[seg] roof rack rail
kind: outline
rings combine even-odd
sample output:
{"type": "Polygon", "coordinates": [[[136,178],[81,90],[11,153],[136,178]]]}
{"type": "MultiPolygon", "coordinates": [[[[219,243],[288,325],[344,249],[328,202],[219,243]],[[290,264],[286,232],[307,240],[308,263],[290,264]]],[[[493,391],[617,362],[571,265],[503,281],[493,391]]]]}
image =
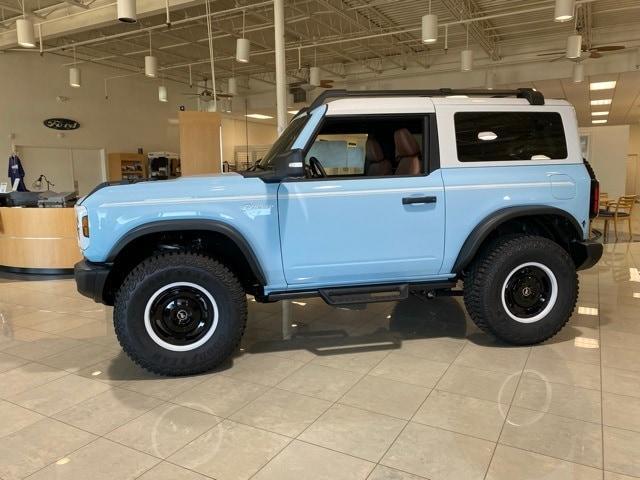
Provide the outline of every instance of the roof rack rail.
{"type": "Polygon", "coordinates": [[[309,111],[325,103],[330,99],[335,98],[362,97],[387,97],[410,96],[430,97],[459,95],[486,96],[496,98],[510,97],[512,96],[525,99],[532,105],[544,105],[545,101],[542,93],[531,88],[520,88],[513,90],[466,89],[458,89],[442,88],[431,90],[392,90],[350,91],[342,89],[327,90],[320,94],[312,103],[309,107],[309,111]]]}

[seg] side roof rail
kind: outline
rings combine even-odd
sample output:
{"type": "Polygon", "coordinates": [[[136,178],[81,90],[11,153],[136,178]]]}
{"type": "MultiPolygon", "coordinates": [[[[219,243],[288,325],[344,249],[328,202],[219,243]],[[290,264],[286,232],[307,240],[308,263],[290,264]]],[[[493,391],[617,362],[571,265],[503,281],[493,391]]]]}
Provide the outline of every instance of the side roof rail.
{"type": "Polygon", "coordinates": [[[520,88],[513,90],[466,89],[458,89],[443,88],[431,90],[383,90],[361,91],[350,91],[342,89],[337,89],[327,90],[320,94],[312,103],[309,107],[310,110],[322,105],[331,99],[340,98],[371,97],[399,97],[408,96],[431,97],[437,97],[457,95],[480,96],[485,96],[495,98],[514,97],[526,99],[532,105],[544,105],[545,101],[542,93],[531,88],[520,88]]]}

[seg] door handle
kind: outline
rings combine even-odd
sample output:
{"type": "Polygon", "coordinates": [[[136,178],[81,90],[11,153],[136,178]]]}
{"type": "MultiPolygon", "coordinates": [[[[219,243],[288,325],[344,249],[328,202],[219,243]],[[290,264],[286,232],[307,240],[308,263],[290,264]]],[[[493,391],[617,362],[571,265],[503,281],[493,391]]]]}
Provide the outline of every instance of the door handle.
{"type": "Polygon", "coordinates": [[[413,197],[406,197],[402,198],[402,205],[417,204],[425,204],[436,203],[438,197],[434,196],[417,196],[413,197]]]}

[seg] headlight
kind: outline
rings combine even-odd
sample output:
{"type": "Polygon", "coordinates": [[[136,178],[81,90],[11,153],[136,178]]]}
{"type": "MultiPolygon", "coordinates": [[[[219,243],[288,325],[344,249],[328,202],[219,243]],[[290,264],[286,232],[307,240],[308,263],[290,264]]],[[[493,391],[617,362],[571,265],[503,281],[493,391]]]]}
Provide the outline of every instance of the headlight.
{"type": "Polygon", "coordinates": [[[78,245],[82,250],[86,250],[88,247],[90,242],[89,238],[90,234],[90,230],[88,213],[86,207],[77,205],[76,204],[75,209],[77,224],[78,245]]]}

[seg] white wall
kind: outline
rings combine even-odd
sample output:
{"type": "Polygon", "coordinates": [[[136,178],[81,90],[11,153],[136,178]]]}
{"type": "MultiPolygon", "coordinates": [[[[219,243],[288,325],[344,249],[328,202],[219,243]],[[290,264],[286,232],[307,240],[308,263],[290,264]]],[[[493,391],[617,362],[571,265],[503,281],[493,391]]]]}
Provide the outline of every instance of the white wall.
{"type": "MultiPolygon", "coordinates": [[[[71,88],[68,84],[68,67],[63,66],[69,59],[53,55],[40,56],[36,53],[3,53],[0,65],[0,91],[2,95],[0,106],[0,182],[6,181],[7,159],[14,143],[19,147],[42,147],[103,149],[107,152],[136,152],[139,147],[146,151],[166,151],[179,152],[179,128],[176,122],[168,122],[178,117],[179,104],[190,110],[196,110],[196,99],[180,94],[189,91],[188,85],[168,82],[169,103],[158,102],[158,80],[147,79],[143,75],[109,80],[108,85],[109,100],[104,97],[104,79],[124,72],[91,64],[82,64],[82,88],[71,88]],[[80,129],[67,132],[59,139],[57,131],[44,126],[42,121],[52,117],[63,117],[79,121],[80,129]],[[67,102],[57,102],[56,96],[70,97],[67,102]]],[[[244,116],[224,116],[223,134],[224,156],[233,155],[233,145],[245,143],[244,116]]],[[[270,143],[276,138],[275,125],[263,121],[249,121],[249,144],[270,143]]]]}
{"type": "Polygon", "coordinates": [[[600,191],[608,193],[609,198],[616,198],[625,194],[626,173],[627,165],[627,157],[629,146],[629,125],[620,126],[604,126],[581,128],[580,133],[590,135],[589,148],[589,160],[600,183],[600,191]]]}

